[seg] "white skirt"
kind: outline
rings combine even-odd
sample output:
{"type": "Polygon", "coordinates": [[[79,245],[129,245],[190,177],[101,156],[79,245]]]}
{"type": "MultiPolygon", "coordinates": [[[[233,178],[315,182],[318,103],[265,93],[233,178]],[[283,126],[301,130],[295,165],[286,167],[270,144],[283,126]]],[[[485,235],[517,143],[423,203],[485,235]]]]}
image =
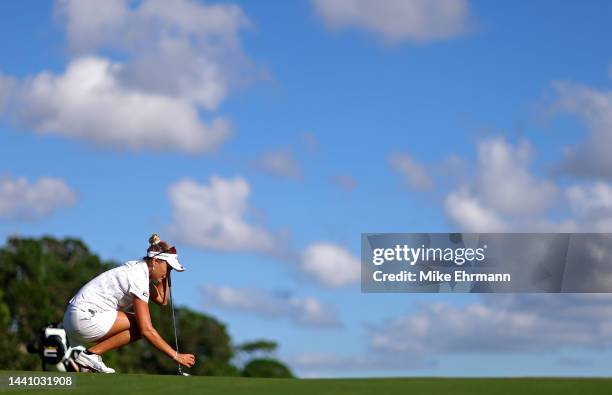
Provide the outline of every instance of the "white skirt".
{"type": "Polygon", "coordinates": [[[117,316],[117,311],[96,312],[92,310],[82,310],[69,303],[63,319],[63,324],[70,346],[73,347],[96,341],[106,335],[113,325],[117,316]]]}

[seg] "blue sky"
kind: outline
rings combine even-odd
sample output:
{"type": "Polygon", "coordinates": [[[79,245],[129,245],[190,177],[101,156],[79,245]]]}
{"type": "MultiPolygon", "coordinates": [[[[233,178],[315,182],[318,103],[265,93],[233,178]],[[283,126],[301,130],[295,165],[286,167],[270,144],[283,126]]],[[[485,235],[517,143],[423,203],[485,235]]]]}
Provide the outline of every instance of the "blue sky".
{"type": "Polygon", "coordinates": [[[612,143],[611,30],[612,5],[604,1],[527,2],[441,1],[380,2],[374,11],[366,2],[355,0],[353,13],[338,2],[217,2],[178,1],[162,13],[158,2],[96,3],[94,13],[71,2],[7,2],[0,5],[0,48],[0,138],[4,147],[0,178],[0,234],[78,236],[103,258],[125,261],[141,256],[152,231],[176,243],[188,272],[176,279],[176,302],[214,315],[227,324],[235,341],[266,337],[280,342],[279,355],[303,376],[434,375],[609,375],[610,354],[602,302],[555,295],[540,304],[569,310],[576,305],[594,309],[574,335],[539,347],[542,332],[571,325],[571,313],[542,318],[518,339],[503,333],[520,313],[541,316],[529,297],[513,296],[510,301],[473,295],[360,294],[357,261],[361,232],[505,231],[528,230],[610,231],[612,224],[612,166],[598,149],[612,143]],[[466,352],[455,345],[468,339],[456,330],[478,333],[479,316],[467,306],[480,306],[492,314],[484,323],[496,345],[517,341],[516,350],[502,346],[466,352]],[[113,80],[111,85],[76,94],[92,74],[113,80]],[[416,336],[402,323],[422,320],[436,330],[416,336]],[[429,353],[414,345],[437,341],[435,336],[448,336],[448,345],[429,353]],[[467,323],[451,321],[454,313],[474,320],[467,323]],[[232,126],[213,128],[214,119],[224,119],[232,126]],[[62,81],[71,65],[80,72],[62,81]],[[348,273],[331,285],[329,275],[348,273]],[[451,309],[443,316],[433,305],[451,309]],[[583,332],[593,339],[577,340],[583,332]]]}

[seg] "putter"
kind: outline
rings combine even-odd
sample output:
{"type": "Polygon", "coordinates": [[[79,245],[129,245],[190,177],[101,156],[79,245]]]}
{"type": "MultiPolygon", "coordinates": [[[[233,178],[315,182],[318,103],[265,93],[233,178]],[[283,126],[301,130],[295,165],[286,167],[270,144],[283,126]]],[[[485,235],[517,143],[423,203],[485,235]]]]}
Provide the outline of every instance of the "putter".
{"type": "MultiPolygon", "coordinates": [[[[171,278],[172,277],[168,276],[168,283],[170,302],[172,313],[172,317],[174,333],[175,341],[175,345],[177,353],[179,352],[178,343],[177,328],[176,324],[175,313],[173,305],[172,289],[171,284],[171,278]]],[[[178,375],[183,376],[190,376],[187,372],[182,372],[182,368],[180,364],[180,363],[177,364],[178,370],[178,375]]]]}

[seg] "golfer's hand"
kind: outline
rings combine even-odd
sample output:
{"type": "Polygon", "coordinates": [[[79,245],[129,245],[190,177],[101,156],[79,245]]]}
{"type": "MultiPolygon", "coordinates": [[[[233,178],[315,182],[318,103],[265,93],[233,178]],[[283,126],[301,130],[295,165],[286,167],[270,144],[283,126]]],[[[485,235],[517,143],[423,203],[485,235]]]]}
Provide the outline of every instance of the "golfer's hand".
{"type": "Polygon", "coordinates": [[[195,356],[192,354],[177,354],[174,360],[181,365],[186,367],[190,367],[194,365],[195,363],[195,356]]]}

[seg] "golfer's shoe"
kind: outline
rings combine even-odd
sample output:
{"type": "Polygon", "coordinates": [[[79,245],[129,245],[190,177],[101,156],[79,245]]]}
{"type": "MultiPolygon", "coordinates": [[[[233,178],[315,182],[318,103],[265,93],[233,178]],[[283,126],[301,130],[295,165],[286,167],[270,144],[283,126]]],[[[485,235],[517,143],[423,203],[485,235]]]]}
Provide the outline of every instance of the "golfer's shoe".
{"type": "Polygon", "coordinates": [[[86,354],[85,352],[81,352],[75,360],[76,363],[82,367],[93,370],[93,371],[103,373],[115,373],[115,370],[106,366],[102,360],[102,356],[95,354],[86,354]]]}

